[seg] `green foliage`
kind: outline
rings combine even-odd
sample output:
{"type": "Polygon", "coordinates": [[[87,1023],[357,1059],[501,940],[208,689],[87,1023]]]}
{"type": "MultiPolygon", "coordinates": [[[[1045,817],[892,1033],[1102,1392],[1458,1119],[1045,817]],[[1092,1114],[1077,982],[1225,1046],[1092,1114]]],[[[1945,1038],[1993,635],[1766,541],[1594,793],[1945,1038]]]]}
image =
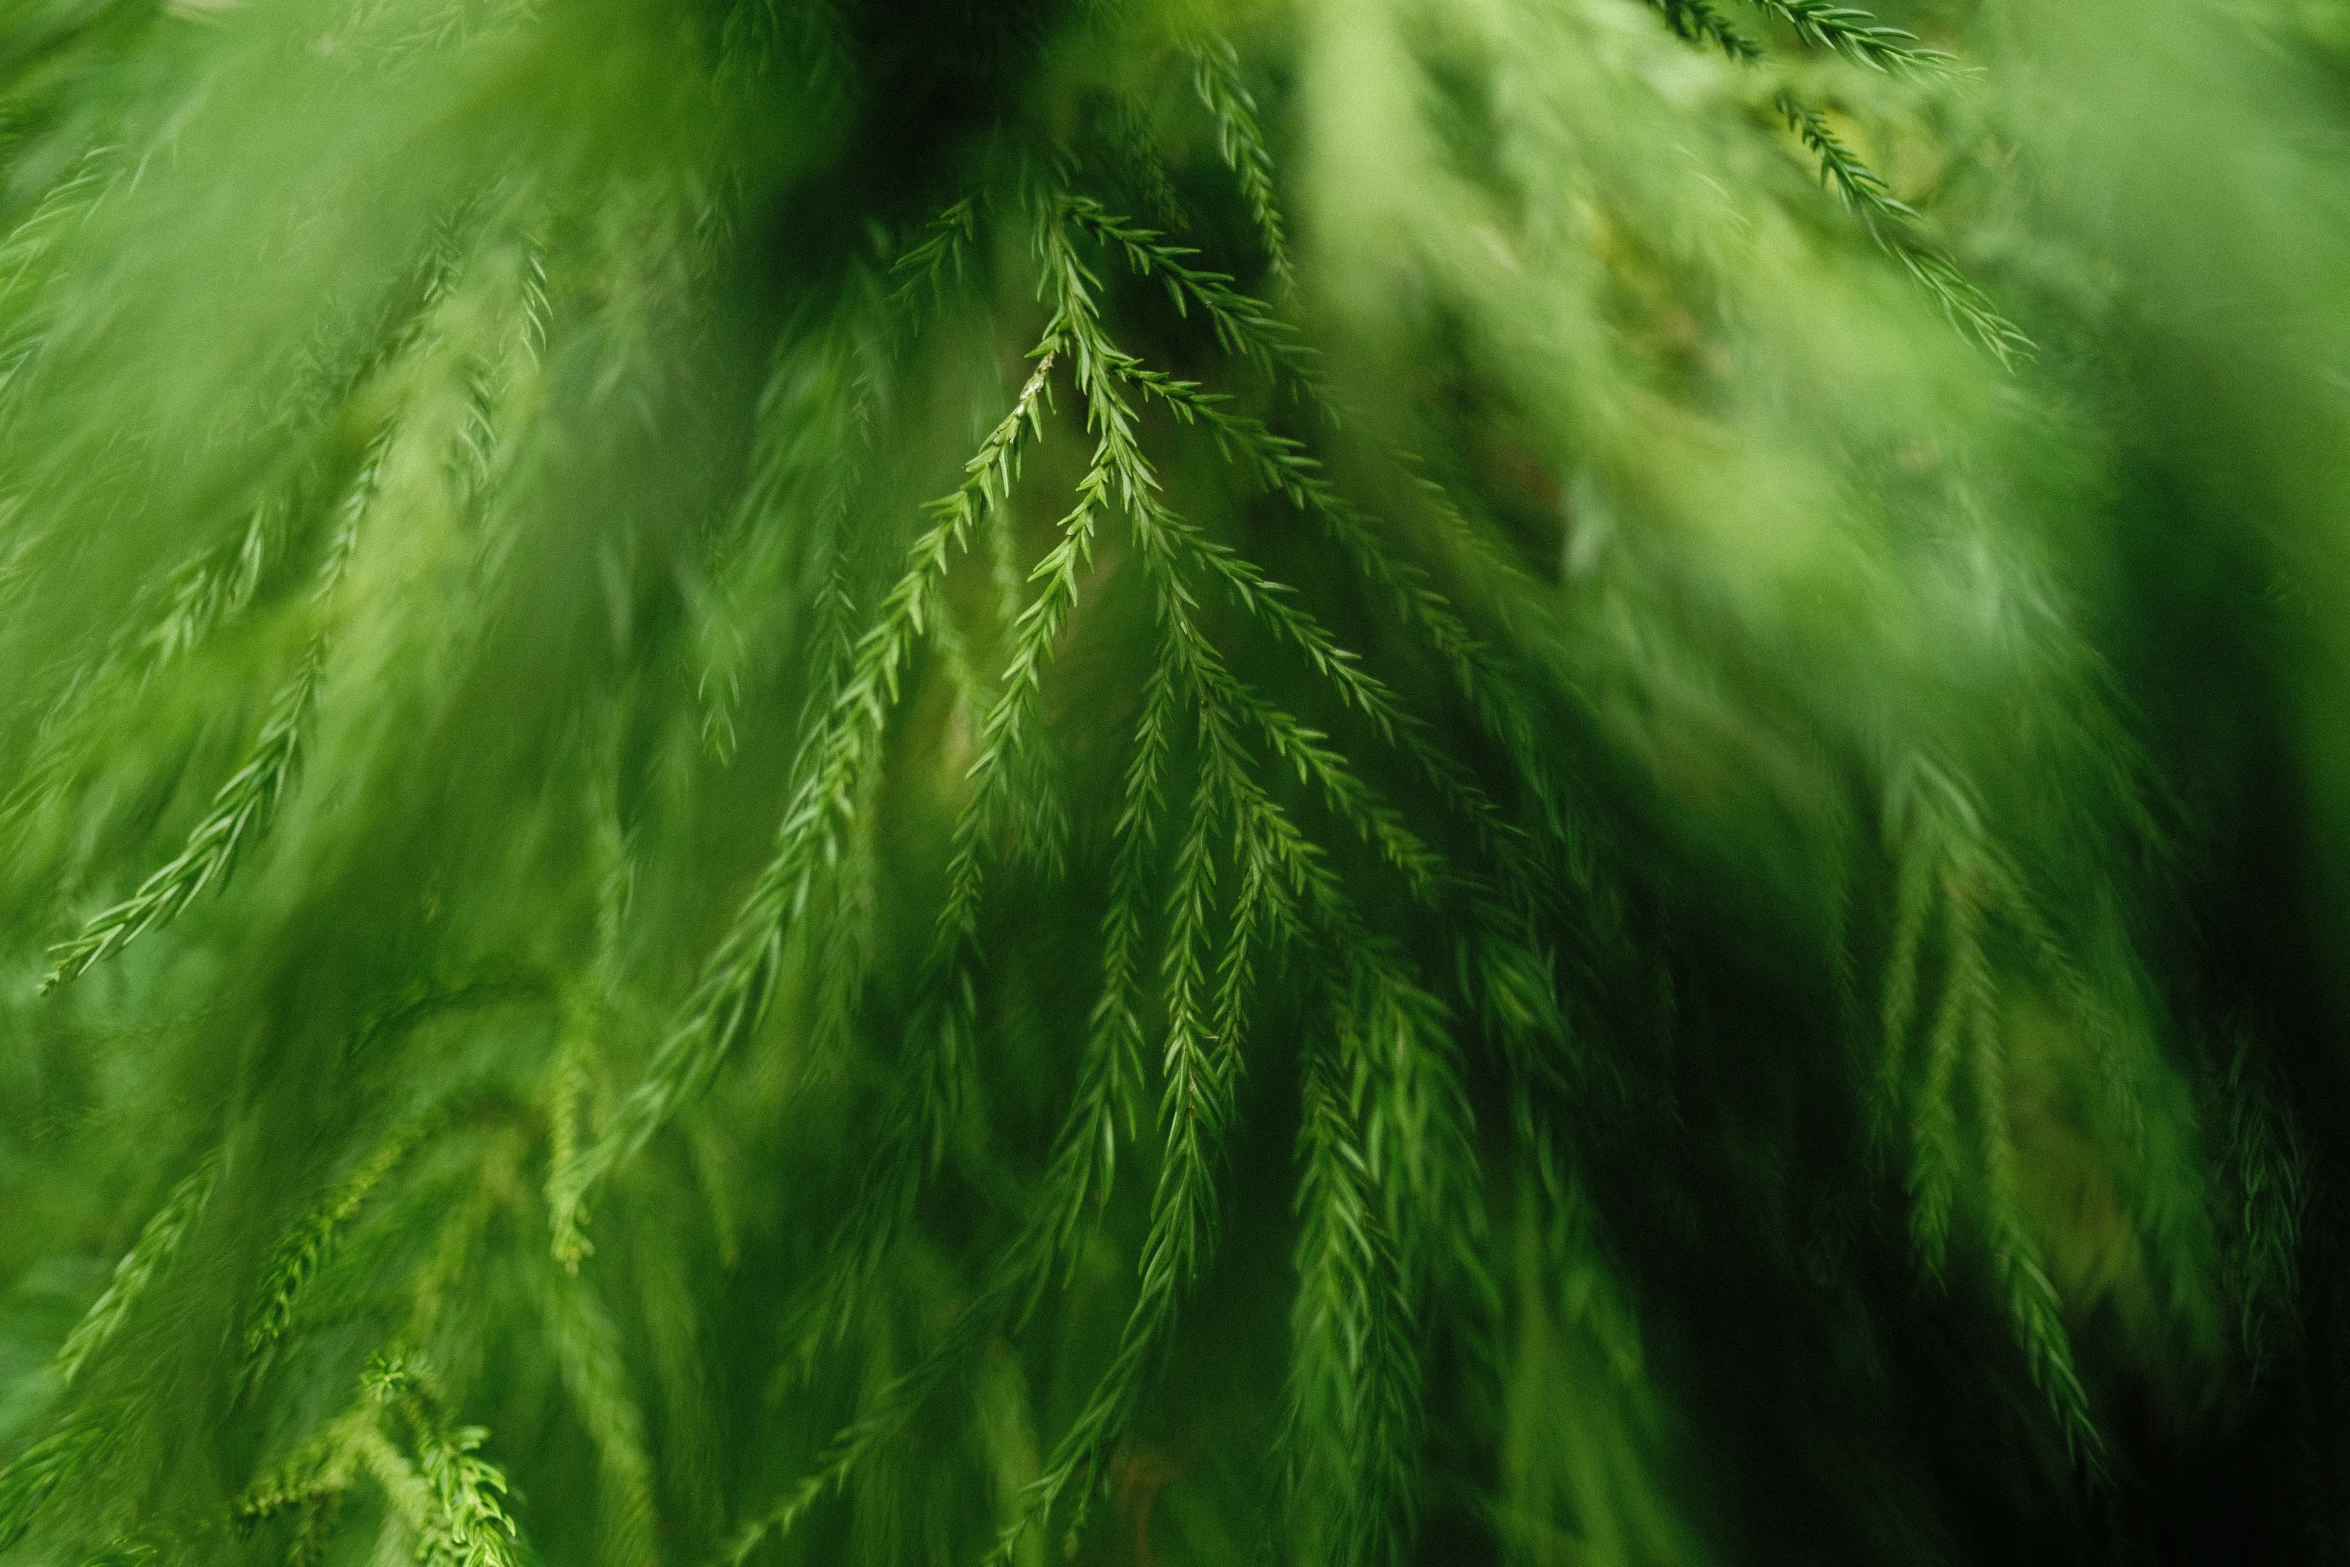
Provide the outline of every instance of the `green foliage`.
{"type": "Polygon", "coordinates": [[[2346,1529],[2343,965],[2350,952],[2350,493],[2342,29],[2297,4],[1579,0],[171,0],[25,0],[0,10],[0,893],[13,937],[0,996],[0,1555],[40,1562],[536,1563],[1559,1562],[2332,1560],[2346,1529]]]}

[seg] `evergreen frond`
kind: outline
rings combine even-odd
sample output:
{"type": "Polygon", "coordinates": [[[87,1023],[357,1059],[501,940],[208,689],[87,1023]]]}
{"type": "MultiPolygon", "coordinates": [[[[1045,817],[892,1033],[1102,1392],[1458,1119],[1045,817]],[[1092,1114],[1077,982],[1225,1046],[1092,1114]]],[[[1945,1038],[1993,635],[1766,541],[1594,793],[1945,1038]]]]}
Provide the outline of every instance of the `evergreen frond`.
{"type": "Polygon", "coordinates": [[[71,1383],[91,1357],[105,1347],[159,1275],[170,1264],[210,1194],[217,1172],[217,1154],[208,1157],[173,1189],[161,1207],[146,1223],[132,1249],[123,1256],[104,1290],[65,1339],[57,1354],[56,1373],[61,1382],[71,1383]]]}

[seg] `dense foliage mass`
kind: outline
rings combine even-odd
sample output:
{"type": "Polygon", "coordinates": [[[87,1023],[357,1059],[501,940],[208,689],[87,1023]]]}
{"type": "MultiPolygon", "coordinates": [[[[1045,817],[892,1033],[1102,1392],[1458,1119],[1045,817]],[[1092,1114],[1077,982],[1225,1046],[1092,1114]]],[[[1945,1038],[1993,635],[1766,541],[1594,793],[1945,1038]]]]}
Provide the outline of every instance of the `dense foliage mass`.
{"type": "Polygon", "coordinates": [[[2350,331],[2350,24],[2325,0],[1538,0],[4,0],[0,41],[0,1552],[25,1563],[1193,1563],[2330,1562],[2350,1559],[2350,331]]]}

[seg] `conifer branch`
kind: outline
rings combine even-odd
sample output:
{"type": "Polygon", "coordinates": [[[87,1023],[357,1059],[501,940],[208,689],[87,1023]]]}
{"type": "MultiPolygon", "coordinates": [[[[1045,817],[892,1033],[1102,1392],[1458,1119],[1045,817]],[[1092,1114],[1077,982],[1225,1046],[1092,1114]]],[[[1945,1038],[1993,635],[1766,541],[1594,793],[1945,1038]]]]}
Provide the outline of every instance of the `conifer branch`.
{"type": "MultiPolygon", "coordinates": [[[[900,1078],[862,1194],[843,1223],[836,1263],[801,1333],[797,1357],[803,1365],[845,1329],[863,1287],[893,1245],[926,1178],[942,1156],[945,1132],[959,1098],[957,1084],[974,1044],[979,926],[987,849],[1033,736],[1043,678],[1077,598],[1079,576],[1091,559],[1095,530],[1114,478],[1105,443],[1078,483],[1076,506],[1061,520],[1056,541],[1029,574],[1040,588],[1012,625],[1012,648],[1000,691],[981,722],[978,754],[965,773],[969,790],[957,813],[947,867],[947,885],[926,967],[926,992],[934,1001],[908,1044],[907,1073],[900,1078]]],[[[1047,335],[1057,340],[1063,330],[1057,322],[1047,335]]]]}
{"type": "Polygon", "coordinates": [[[567,1395],[597,1451],[602,1476],[598,1520],[602,1541],[600,1558],[616,1567],[654,1567],[659,1562],[654,1476],[643,1414],[632,1392],[615,1322],[583,1279],[542,1259],[537,1273],[546,1320],[567,1395]]]}
{"type": "MultiPolygon", "coordinates": [[[[1095,528],[1111,483],[1111,466],[1099,450],[1078,486],[1077,505],[1060,523],[1059,536],[1030,574],[1040,590],[1013,622],[1011,652],[1000,692],[981,722],[979,753],[965,773],[969,791],[957,813],[947,867],[947,885],[925,970],[926,1008],[909,1041],[872,1162],[843,1225],[824,1284],[802,1317],[792,1361],[804,1368],[845,1331],[867,1284],[894,1246],[924,1184],[943,1156],[946,1133],[960,1100],[960,1082],[976,1046],[979,920],[989,842],[1032,739],[1043,678],[1076,600],[1079,575],[1090,559],[1095,528]]],[[[1056,321],[1047,338],[1058,342],[1064,330],[1056,321]]]]}
{"type": "Polygon", "coordinates": [[[2042,1265],[2039,1251],[2019,1218],[2013,1147],[2008,1130],[2005,1100],[2008,1089],[2002,1040],[1995,1026],[1984,1030],[1975,1050],[1976,1095],[1983,1122],[1983,1152],[1989,1195],[1993,1274],[2006,1294],[2009,1312],[2032,1379],[2046,1397],[2069,1454],[2095,1477],[2102,1476],[2104,1444],[2078,1373],[2059,1295],[2042,1265]]]}
{"type": "Polygon", "coordinates": [[[168,605],[160,622],[147,632],[145,642],[157,667],[191,652],[218,624],[244,608],[254,597],[271,553],[286,526],[283,495],[267,492],[254,507],[245,528],[225,560],[203,559],[181,572],[171,587],[168,605]]]}
{"type": "Polygon", "coordinates": [[[2077,1371],[2058,1298],[2021,1214],[2008,1121],[2004,1006],[1985,928],[1994,917],[2032,938],[2035,955],[2083,989],[2005,858],[1983,835],[1974,804],[1958,781],[1924,758],[1911,757],[1899,768],[1888,824],[1899,865],[1895,936],[1885,986],[1887,1073],[1878,1103],[1899,1093],[1919,985],[1916,969],[1929,918],[1940,914],[1944,968],[1916,1085],[1907,1095],[1913,1150],[1908,1172],[1912,1234],[1925,1272],[1938,1278],[1946,1264],[1965,1159],[1958,1095],[1963,1080],[1973,1107],[1982,1190],[1979,1227],[2033,1380],[2047,1397],[2069,1451],[2095,1474],[2101,1465],[2102,1443],[2077,1371]]]}
{"type": "Polygon", "coordinates": [[[1912,1233],[1928,1275],[1938,1277],[1944,1265],[1962,1157],[1954,1096],[1960,1068],[1970,1047],[1995,1030],[1997,999],[1975,912],[1963,894],[1948,909],[1949,971],[1926,1043],[1925,1063],[1915,1110],[1915,1151],[1908,1176],[1912,1201],[1912,1233]]]}
{"type": "Polygon", "coordinates": [[[965,254],[977,234],[977,209],[974,201],[967,197],[950,204],[927,225],[922,239],[907,249],[891,264],[890,275],[894,281],[887,300],[892,309],[908,316],[926,301],[935,301],[949,273],[960,274],[965,254]]]}
{"type": "Polygon", "coordinates": [[[1110,1448],[1127,1425],[1145,1373],[1212,1241],[1215,1190],[1212,1164],[1228,1115],[1239,1044],[1236,1034],[1254,969],[1250,956],[1269,889],[1268,850],[1235,719],[1225,700],[1234,687],[1192,619],[1194,603],[1174,540],[1184,525],[1157,499],[1158,480],[1134,439],[1132,410],[1114,378],[1129,361],[1100,333],[1087,274],[1058,225],[1043,229],[1048,293],[1076,348],[1075,373],[1097,441],[1098,463],[1116,478],[1116,493],[1150,577],[1166,652],[1158,689],[1184,691],[1193,703],[1198,761],[1188,823],[1172,864],[1160,977],[1167,1018],[1162,1064],[1161,1163],[1140,1270],[1140,1288],[1111,1363],[999,1535],[990,1562],[1005,1563],[1030,1529],[1041,1526],[1066,1497],[1074,1500],[1069,1535],[1081,1531],[1110,1448]],[[1214,839],[1222,830],[1233,830],[1240,877],[1224,950],[1211,983],[1206,945],[1218,878],[1214,839]]]}
{"type": "MultiPolygon", "coordinates": [[[[1376,538],[1368,521],[1344,501],[1298,442],[1275,434],[1259,420],[1235,414],[1218,398],[1189,383],[1137,366],[1125,378],[1167,406],[1180,421],[1204,425],[1225,455],[1251,469],[1260,483],[1318,524],[1343,548],[1364,579],[1388,593],[1400,623],[1418,632],[1445,666],[1488,737],[1504,747],[1545,806],[1554,829],[1570,817],[1565,791],[1535,742],[1536,726],[1511,686],[1447,600],[1417,567],[1394,559],[1376,538]]],[[[1370,713],[1385,739],[1403,749],[1449,805],[1472,823],[1492,871],[1510,883],[1521,901],[1541,899],[1527,879],[1531,872],[1521,832],[1467,779],[1461,767],[1430,744],[1423,724],[1394,700],[1384,685],[1368,681],[1365,688],[1341,689],[1351,704],[1370,713]]],[[[1311,624],[1290,638],[1304,644],[1322,635],[1311,624]]],[[[1351,658],[1333,646],[1316,661],[1351,658]]]]}
{"type": "MultiPolygon", "coordinates": [[[[1124,259],[1134,275],[1159,279],[1180,316],[1197,307],[1208,321],[1219,347],[1227,354],[1244,359],[1269,376],[1287,375],[1310,378],[1313,366],[1288,329],[1260,301],[1239,290],[1230,274],[1193,266],[1188,259],[1198,251],[1170,241],[1155,231],[1109,213],[1086,196],[1063,196],[1057,204],[1065,217],[1124,259]]],[[[1082,273],[1060,221],[1045,223],[1048,276],[1057,276],[1075,266],[1082,273]]],[[[1083,297],[1090,300],[1094,284],[1088,273],[1083,297]]]]}
{"type": "MultiPolygon", "coordinates": [[[[593,1034],[610,1019],[621,984],[622,941],[636,869],[610,784],[612,738],[607,732],[593,750],[591,783],[585,792],[590,829],[595,903],[595,954],[587,976],[564,997],[560,1035],[547,1081],[548,1171],[545,1194],[551,1225],[578,1221],[576,1207],[558,1214],[554,1175],[573,1166],[580,1154],[581,1108],[588,1086],[593,1034]]],[[[559,1259],[579,1257],[584,1237],[556,1228],[551,1251],[559,1259]]]]}
{"type": "Polygon", "coordinates": [[[2306,1144],[2248,1038],[2237,1041],[2221,1085],[2227,1106],[2220,1232],[2224,1258],[2237,1292],[2236,1336],[2254,1379],[2263,1378],[2295,1347],[2300,1327],[2290,1307],[2302,1270],[2302,1237],[2308,1216],[2311,1187],[2306,1144]]]}
{"type": "Polygon", "coordinates": [[[1922,46],[1914,33],[1880,23],[1869,11],[1837,4],[1834,0],[1751,0],[1757,9],[1784,22],[1805,44],[1844,55],[1868,67],[1883,70],[1920,70],[1946,67],[1953,62],[1948,53],[1922,46]]]}
{"type": "Polygon", "coordinates": [[[104,1290],[68,1335],[58,1352],[54,1366],[60,1382],[70,1384],[90,1358],[106,1345],[158,1277],[168,1268],[190,1229],[200,1215],[218,1174],[218,1151],[202,1158],[195,1170],[178,1183],[143,1228],[133,1248],[123,1256],[104,1290]]]}
{"type": "MultiPolygon", "coordinates": [[[[1079,358],[1079,383],[1101,443],[1097,464],[1118,477],[1120,496],[1167,601],[1186,609],[1179,626],[1190,628],[1191,591],[1182,579],[1195,567],[1218,582],[1248,614],[1304,655],[1347,705],[1364,713],[1391,744],[1413,727],[1390,691],[1310,615],[1292,604],[1289,589],[1158,502],[1158,482],[1134,437],[1134,413],[1119,384],[1132,384],[1196,415],[1204,403],[1182,383],[1145,369],[1106,337],[1091,301],[1091,276],[1068,245],[1065,230],[1054,229],[1046,246],[1057,304],[1073,340],[1091,349],[1079,358]]],[[[1400,815],[1365,786],[1320,736],[1230,678],[1187,628],[1184,649],[1197,702],[1232,708],[1262,729],[1276,756],[1320,788],[1329,807],[1388,857],[1421,897],[1432,899],[1441,864],[1403,823],[1400,815]]],[[[1152,236],[1120,229],[1079,200],[1065,203],[1076,222],[1147,252],[1152,236]]],[[[1226,350],[1239,353],[1237,329],[1226,350]]],[[[1167,264],[1155,257],[1136,271],[1167,264]]]]}
{"type": "Polygon", "coordinates": [[[266,829],[294,774],[299,737],[315,694],[320,658],[314,649],[277,697],[249,758],[219,789],[206,816],[194,827],[181,853],[149,876],[131,897],[93,917],[78,937],[53,949],[54,963],[40,987],[44,994],[69,981],[183,911],[207,887],[224,880],[243,850],[266,829]]]}
{"type": "MultiPolygon", "coordinates": [[[[811,1469],[770,1511],[738,1532],[723,1559],[738,1567],[764,1539],[787,1534],[826,1493],[837,1490],[872,1451],[904,1430],[945,1376],[1006,1316],[1025,1316],[1063,1258],[1073,1267],[1084,1205],[1107,1196],[1118,1115],[1130,1112],[1130,1076],[1140,1069],[1126,1057],[1140,1048],[1140,1026],[1130,1014],[1108,1021],[1097,1006],[1074,1100],[1057,1138],[1042,1191],[1015,1239],[1000,1253],[984,1287],[922,1361],[887,1386],[872,1408],[838,1433],[811,1469]]],[[[1120,1355],[1046,1472],[1027,1491],[994,1554],[1004,1561],[1074,1480],[1097,1475],[1103,1445],[1115,1438],[1146,1362],[1147,1346],[1130,1342],[1158,1331],[1131,1321],[1120,1355]]],[[[1249,910],[1262,899],[1261,871],[1248,869],[1219,967],[1214,1013],[1228,1067],[1251,974],[1247,955],[1257,923],[1249,910]]],[[[1148,813],[1121,843],[1121,864],[1130,867],[1136,891],[1147,851],[1134,849],[1159,809],[1157,781],[1169,738],[1148,705],[1129,777],[1129,806],[1148,813]]],[[[1186,1016],[1198,1027],[1200,971],[1197,955],[1179,957],[1171,944],[1166,961],[1187,987],[1186,1016]]],[[[1206,840],[1196,826],[1184,839],[1195,879],[1213,866],[1201,860],[1206,840]]],[[[1119,957],[1114,924],[1105,947],[1105,964],[1131,962],[1132,945],[1119,957]]],[[[1162,1324],[1173,1309],[1162,1284],[1151,1321],[1162,1324]]],[[[1196,882],[1182,906],[1205,917],[1196,882]]],[[[1133,920],[1127,941],[1139,942],[1139,918],[1133,920]]],[[[1105,1005],[1119,982],[1105,977],[1105,1005]]],[[[1175,898],[1187,897],[1179,872],[1175,898]]],[[[1197,1034],[1188,1058],[1197,1060],[1197,1034]]]]}
{"type": "Polygon", "coordinates": [[[16,403],[35,378],[30,372],[56,323],[57,293],[48,269],[76,229],[89,222],[107,196],[118,189],[123,179],[117,147],[100,145],[88,148],[40,196],[30,211],[0,234],[0,410],[16,403]]]}
{"type": "Polygon", "coordinates": [[[1761,46],[1733,26],[1709,0],[1651,0],[1670,28],[1684,40],[1714,46],[1730,59],[1742,62],[1756,61],[1763,57],[1761,46]]]}
{"type": "Polygon", "coordinates": [[[1102,943],[1102,984],[1092,1011],[1073,1112],[1057,1139],[1047,1192],[1059,1209],[1054,1248],[1074,1268],[1086,1206],[1106,1204],[1113,1188],[1120,1120],[1129,1139],[1136,1137],[1145,1032],[1141,1017],[1144,904],[1165,805],[1163,783],[1178,717],[1177,688],[1170,659],[1161,658],[1146,681],[1119,814],[1102,943]]]}
{"type": "Polygon", "coordinates": [[[1297,1291],[1292,1310],[1293,1353],[1281,1445],[1288,1458],[1285,1484],[1300,1551],[1312,1559],[1346,1563],[1395,1561],[1409,1535],[1411,1451],[1419,1421],[1414,1313],[1375,1189],[1373,1142],[1363,1123],[1368,1076],[1360,1059],[1343,1065],[1325,1048],[1307,1059],[1299,1135],[1297,1291]]]}
{"type": "Polygon", "coordinates": [[[1417,982],[1403,958],[1365,932],[1347,940],[1353,990],[1345,1011],[1352,1027],[1341,1039],[1359,1052],[1369,1087],[1370,1120],[1377,1157],[1372,1165],[1387,1210],[1386,1221],[1410,1287],[1421,1288],[1442,1263],[1456,1268],[1485,1295],[1481,1254],[1486,1235],[1474,1112],[1457,1063],[1457,1044],[1447,1007],[1417,982]]]}
{"type": "Polygon", "coordinates": [[[722,763],[732,760],[742,669],[751,651],[744,625],[762,596],[808,599],[817,679],[812,682],[801,728],[810,729],[836,693],[854,651],[849,617],[854,609],[841,569],[842,538],[858,481],[870,456],[873,422],[881,390],[875,375],[862,369],[879,331],[871,288],[851,286],[814,329],[786,331],[759,402],[752,470],[735,514],[712,549],[713,601],[702,626],[697,691],[705,705],[702,729],[704,749],[722,763]],[[803,517],[807,536],[805,578],[779,588],[773,579],[785,569],[778,560],[793,516],[803,517]]]}
{"type": "Polygon", "coordinates": [[[445,1108],[411,1118],[376,1147],[329,1195],[280,1241],[264,1272],[259,1301],[251,1314],[242,1345],[247,1376],[257,1375],[274,1347],[289,1332],[298,1303],[347,1225],[379,1185],[416,1149],[439,1129],[445,1108]]]}
{"type": "Polygon", "coordinates": [[[415,1555],[420,1567],[521,1567],[518,1531],[502,1500],[509,1486],[502,1469],[477,1455],[488,1434],[482,1427],[450,1427],[415,1361],[396,1356],[380,1357],[368,1367],[363,1383],[373,1399],[402,1413],[415,1449],[414,1469],[421,1488],[422,1512],[415,1555]]]}
{"type": "MultiPolygon", "coordinates": [[[[2032,356],[2034,344],[1947,255],[1917,239],[1912,232],[1921,215],[1892,194],[1884,179],[1839,138],[1820,109],[1781,93],[1777,110],[1817,165],[1820,177],[1862,220],[1873,238],[1939,303],[1954,324],[1981,342],[2004,365],[2032,356]]],[[[1948,53],[1921,45],[1914,34],[1882,24],[1866,11],[1825,0],[1749,0],[1756,8],[1786,24],[1804,44],[1844,56],[1872,69],[1901,72],[1937,71],[1954,64],[1948,53]]],[[[1649,0],[1676,34],[1688,41],[1713,45],[1734,61],[1752,63],[1765,59],[1763,48],[1732,26],[1709,0],[1649,0]]]]}
{"type": "Polygon", "coordinates": [[[121,1401],[111,1401],[81,1408],[54,1432],[32,1444],[0,1471],[0,1550],[10,1549],[23,1539],[49,1506],[107,1460],[117,1450],[131,1412],[121,1401]]]}
{"type": "Polygon", "coordinates": [[[345,1411],[296,1448],[292,1454],[241,1492],[231,1504],[230,1516],[241,1532],[248,1532],[265,1522],[297,1507],[305,1512],[306,1533],[326,1504],[354,1486],[370,1437],[379,1442],[380,1407],[369,1399],[345,1411]]]}
{"type": "MultiPolygon", "coordinates": [[[[208,886],[225,882],[243,852],[268,829],[283,796],[295,781],[301,734],[313,707],[327,652],[325,632],[314,634],[291,679],[283,686],[245,763],[220,786],[207,813],[192,830],[182,852],[148,877],[131,897],[93,917],[79,936],[52,949],[54,961],[39,990],[48,993],[184,911],[208,886]]],[[[340,525],[329,543],[312,595],[314,608],[330,601],[354,550],[360,521],[376,497],[390,440],[388,430],[374,440],[343,505],[340,525]]]]}
{"type": "Polygon", "coordinates": [[[1024,435],[1041,434],[1042,404],[1061,341],[1050,333],[1033,352],[1035,367],[1007,412],[967,464],[964,483],[928,508],[932,524],[915,542],[902,573],[859,638],[846,678],[804,750],[773,857],[769,860],[644,1079],[621,1104],[611,1124],[568,1172],[558,1172],[551,1184],[557,1234],[578,1237],[588,1197],[613,1168],[639,1151],[683,1104],[703,1092],[728,1054],[754,1031],[764,1015],[791,923],[805,910],[820,869],[836,861],[861,787],[877,760],[882,736],[915,644],[933,618],[944,573],[986,511],[1009,495],[1024,435]]]}
{"type": "Polygon", "coordinates": [[[1953,323],[1972,334],[2005,365],[2030,356],[2035,346],[1948,257],[1910,237],[1911,227],[1920,219],[1916,210],[1894,196],[1883,178],[1844,143],[1820,111],[1783,94],[1777,101],[1781,115],[1816,162],[1822,179],[1862,220],[1870,233],[1940,304],[1953,323]]]}
{"type": "MultiPolygon", "coordinates": [[[[1163,1063],[1161,1166],[1140,1268],[1140,1290],[1120,1336],[1118,1349],[1082,1409],[1022,1497],[1013,1518],[1000,1532],[989,1563],[1004,1567],[1029,1529],[1042,1526],[1065,1497],[1074,1498],[1070,1537],[1080,1532],[1109,1451],[1128,1423],[1147,1371],[1173,1321],[1179,1298],[1205,1260],[1214,1227],[1214,1161],[1227,1122],[1238,1041],[1210,1037],[1210,1018],[1220,1012],[1238,1016],[1238,1002],[1220,1003],[1208,995],[1205,947],[1217,873],[1212,839],[1228,820],[1219,797],[1223,765],[1203,761],[1185,833],[1177,847],[1169,896],[1169,929],[1161,967],[1168,1017],[1163,1063]]],[[[1247,965],[1236,961],[1224,965],[1223,984],[1246,986],[1247,965]]]]}
{"type": "Polygon", "coordinates": [[[1270,272],[1277,283],[1286,284],[1292,276],[1284,225],[1274,185],[1273,164],[1255,101],[1242,78],[1238,53],[1229,41],[1219,36],[1192,49],[1195,91],[1215,122],[1219,154],[1234,177],[1254,221],[1270,272]]]}

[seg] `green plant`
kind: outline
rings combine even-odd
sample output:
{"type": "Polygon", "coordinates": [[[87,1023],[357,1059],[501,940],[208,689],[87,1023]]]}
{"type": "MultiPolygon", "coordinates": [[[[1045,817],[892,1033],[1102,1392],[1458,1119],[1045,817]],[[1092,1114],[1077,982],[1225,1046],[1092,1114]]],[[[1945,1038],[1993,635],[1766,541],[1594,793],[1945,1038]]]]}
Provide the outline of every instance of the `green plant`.
{"type": "Polygon", "coordinates": [[[0,1548],[45,1560],[777,1561],[1562,1561],[2322,1559],[2343,1530],[2337,1034],[2350,818],[2341,350],[2350,331],[2339,38],[2295,6],[1580,0],[687,0],[29,0],[0,17],[0,903],[7,911],[0,1548]]]}

